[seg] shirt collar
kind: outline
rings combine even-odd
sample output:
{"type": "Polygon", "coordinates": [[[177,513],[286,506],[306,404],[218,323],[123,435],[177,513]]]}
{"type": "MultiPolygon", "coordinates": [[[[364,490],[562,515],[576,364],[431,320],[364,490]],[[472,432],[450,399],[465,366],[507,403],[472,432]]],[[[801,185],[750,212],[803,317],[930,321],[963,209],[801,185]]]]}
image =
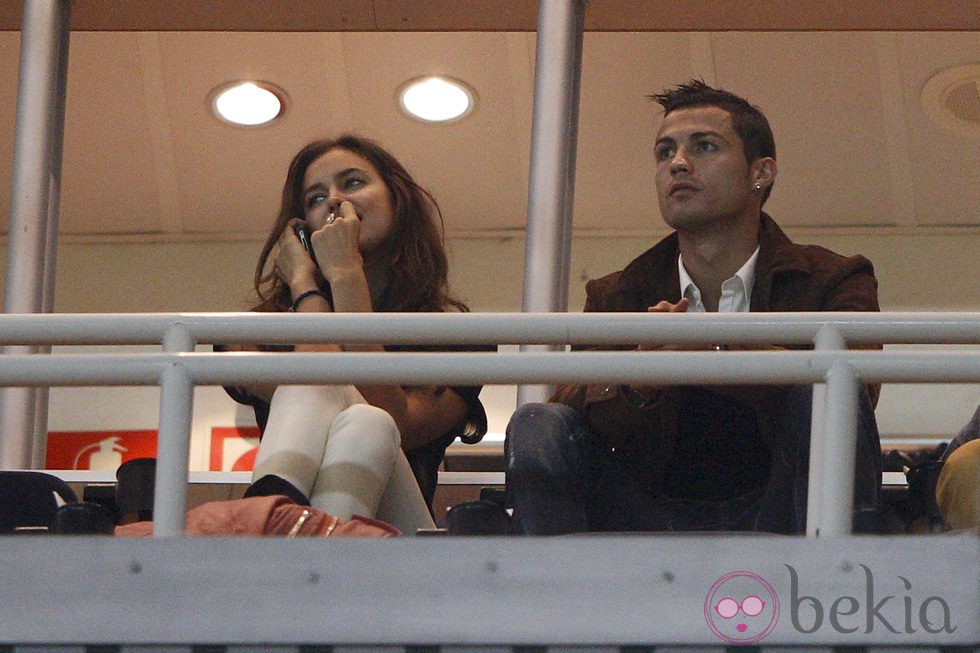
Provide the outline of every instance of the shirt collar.
{"type": "MultiPolygon", "coordinates": [[[[749,304],[755,280],[755,270],[759,252],[758,245],[754,252],[732,277],[722,284],[723,289],[730,288],[735,292],[741,295],[741,304],[746,312],[749,308],[749,304]]],[[[690,303],[689,312],[704,312],[705,309],[701,300],[701,292],[691,278],[684,267],[682,254],[678,253],[678,263],[677,261],[680,284],[681,296],[689,299],[690,303]]]]}

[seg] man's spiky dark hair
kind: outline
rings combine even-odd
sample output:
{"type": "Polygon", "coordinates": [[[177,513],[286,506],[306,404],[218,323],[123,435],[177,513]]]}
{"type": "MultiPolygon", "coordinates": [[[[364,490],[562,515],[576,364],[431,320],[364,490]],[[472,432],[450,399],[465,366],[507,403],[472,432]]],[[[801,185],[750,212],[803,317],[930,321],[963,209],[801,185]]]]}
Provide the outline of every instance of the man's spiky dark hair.
{"type": "Polygon", "coordinates": [[[775,143],[770,125],[763,112],[743,98],[728,91],[711,87],[702,80],[691,81],[649,96],[663,107],[665,116],[679,109],[711,106],[721,108],[730,114],[734,131],[743,141],[746,159],[750,163],[762,157],[775,157],[775,143]]]}

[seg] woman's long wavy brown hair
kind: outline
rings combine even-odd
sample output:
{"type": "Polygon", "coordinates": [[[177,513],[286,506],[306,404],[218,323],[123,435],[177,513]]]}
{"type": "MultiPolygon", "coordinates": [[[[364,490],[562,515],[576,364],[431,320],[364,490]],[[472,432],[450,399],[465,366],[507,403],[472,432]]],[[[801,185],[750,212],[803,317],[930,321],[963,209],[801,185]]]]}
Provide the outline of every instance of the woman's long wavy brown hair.
{"type": "MultiPolygon", "coordinates": [[[[279,213],[261,252],[254,274],[254,287],[261,303],[252,310],[263,311],[286,311],[292,305],[289,286],[271,270],[266,270],[272,252],[282,232],[292,219],[303,216],[304,177],[308,167],[329,150],[343,149],[363,157],[375,167],[390,192],[393,214],[391,230],[381,248],[381,254],[390,264],[390,284],[375,310],[381,312],[442,312],[451,310],[468,311],[466,305],[448,295],[448,266],[441,229],[442,215],[432,194],[417,184],[397,159],[375,141],[352,134],[346,134],[336,138],[313,141],[298,152],[290,164],[284,185],[279,213]]],[[[318,276],[320,288],[329,292],[325,279],[318,276]]]]}

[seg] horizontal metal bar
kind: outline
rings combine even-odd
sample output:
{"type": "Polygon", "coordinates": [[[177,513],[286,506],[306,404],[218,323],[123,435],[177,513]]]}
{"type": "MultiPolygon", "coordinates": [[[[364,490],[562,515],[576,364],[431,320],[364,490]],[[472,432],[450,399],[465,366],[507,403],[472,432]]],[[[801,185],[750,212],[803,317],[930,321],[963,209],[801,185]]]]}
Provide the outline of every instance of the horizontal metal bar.
{"type": "Polygon", "coordinates": [[[627,352],[371,353],[158,353],[11,355],[0,357],[0,385],[19,386],[155,385],[170,367],[181,365],[196,385],[227,385],[245,378],[292,384],[385,383],[410,384],[500,384],[561,382],[574,383],[756,383],[785,384],[822,382],[832,365],[839,361],[849,366],[861,382],[967,383],[980,381],[980,352],[936,352],[861,350],[835,351],[777,351],[702,352],[627,352]]]}
{"type": "MultiPolygon", "coordinates": [[[[657,645],[718,646],[726,643],[705,618],[706,597],[731,572],[741,572],[779,613],[762,646],[909,646],[940,642],[945,646],[974,646],[977,640],[978,584],[970,581],[979,563],[975,536],[866,537],[822,540],[758,535],[592,535],[557,537],[423,537],[391,539],[207,538],[132,540],[108,537],[10,536],[0,546],[0,599],[3,621],[0,643],[203,645],[217,644],[428,645],[657,645]]],[[[760,635],[762,628],[752,620],[750,635],[760,635]]]]}
{"type": "MultiPolygon", "coordinates": [[[[95,484],[116,483],[115,470],[68,470],[46,469],[45,473],[52,474],[69,483],[88,484],[95,484]]],[[[188,471],[188,484],[249,484],[251,477],[251,472],[245,471],[188,471]]]]}
{"type": "MultiPolygon", "coordinates": [[[[438,476],[438,485],[504,485],[504,472],[483,471],[439,471],[438,476]]],[[[248,485],[251,481],[251,472],[205,471],[189,471],[187,483],[213,485],[248,485]]],[[[100,484],[113,484],[117,482],[114,470],[58,470],[46,469],[45,473],[51,474],[69,483],[100,484]]],[[[904,472],[887,472],[882,472],[882,485],[887,486],[904,486],[908,483],[904,472]]]]}
{"type": "Polygon", "coordinates": [[[438,481],[439,485],[476,485],[480,486],[491,485],[504,485],[505,481],[505,473],[501,471],[500,472],[488,471],[440,471],[438,474],[438,481]]]}
{"type": "Polygon", "coordinates": [[[334,341],[395,344],[431,343],[548,344],[690,343],[719,342],[731,343],[774,342],[789,344],[810,344],[823,326],[830,324],[850,343],[980,344],[980,312],[904,313],[826,312],[820,313],[667,314],[633,313],[476,313],[454,314],[380,313],[362,314],[212,313],[71,314],[9,314],[0,316],[0,343],[28,345],[160,344],[167,330],[177,324],[183,325],[196,342],[264,342],[269,343],[334,341]]]}

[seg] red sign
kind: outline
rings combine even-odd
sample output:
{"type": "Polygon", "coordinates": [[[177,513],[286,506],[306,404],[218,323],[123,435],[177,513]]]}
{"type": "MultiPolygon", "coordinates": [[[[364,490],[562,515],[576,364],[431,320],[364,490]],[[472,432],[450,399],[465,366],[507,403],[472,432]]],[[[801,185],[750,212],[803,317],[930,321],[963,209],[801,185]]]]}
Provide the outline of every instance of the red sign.
{"type": "Polygon", "coordinates": [[[260,433],[258,427],[213,427],[211,431],[210,464],[210,471],[252,471],[258,447],[260,433]]]}
{"type": "Polygon", "coordinates": [[[115,471],[122,463],[132,459],[148,457],[155,458],[157,453],[157,430],[126,430],[122,431],[85,431],[49,432],[47,438],[46,469],[79,470],[108,470],[115,471]]]}

